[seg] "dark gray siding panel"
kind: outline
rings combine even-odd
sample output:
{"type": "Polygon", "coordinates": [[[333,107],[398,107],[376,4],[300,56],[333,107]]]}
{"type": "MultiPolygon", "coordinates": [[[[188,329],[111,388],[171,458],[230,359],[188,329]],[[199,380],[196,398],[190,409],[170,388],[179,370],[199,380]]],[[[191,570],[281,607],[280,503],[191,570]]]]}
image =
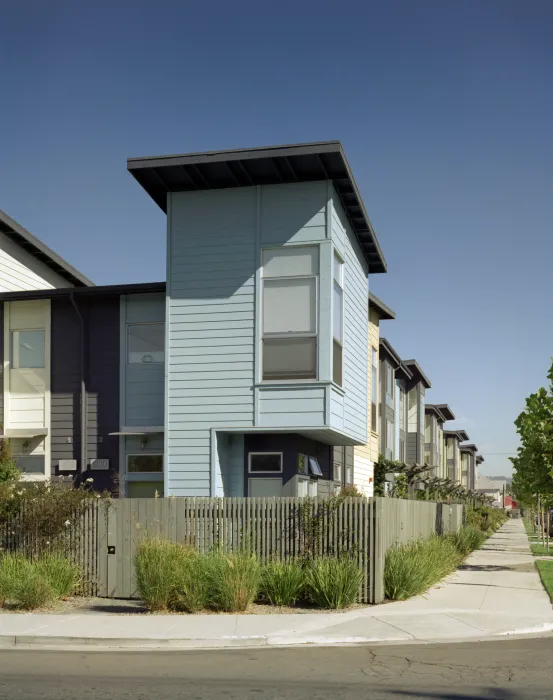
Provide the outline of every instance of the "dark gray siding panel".
{"type": "MultiPolygon", "coordinates": [[[[85,346],[86,378],[88,395],[87,402],[87,459],[103,458],[110,460],[110,470],[90,472],[97,489],[112,488],[113,474],[118,472],[118,439],[108,434],[118,430],[119,412],[119,296],[86,299],[79,299],[78,303],[86,325],[85,346]]],[[[78,463],[78,473],[82,471],[80,463],[81,442],[80,437],[80,323],[75,310],[70,301],[63,299],[52,299],[51,362],[51,446],[52,474],[59,474],[59,459],[76,459],[78,463]]]]}

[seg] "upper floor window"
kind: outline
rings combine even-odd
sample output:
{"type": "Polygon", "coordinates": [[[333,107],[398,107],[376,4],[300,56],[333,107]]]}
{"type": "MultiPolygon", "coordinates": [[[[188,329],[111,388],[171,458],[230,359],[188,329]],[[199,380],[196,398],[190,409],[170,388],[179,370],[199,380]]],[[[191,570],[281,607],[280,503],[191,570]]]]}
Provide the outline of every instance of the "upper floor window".
{"type": "Polygon", "coordinates": [[[432,441],[432,417],[429,415],[425,415],[425,443],[431,443],[432,441]]]}
{"type": "Polygon", "coordinates": [[[319,270],[318,247],[292,247],[263,250],[262,356],[262,377],[269,380],[288,379],[313,379],[317,377],[317,286],[319,270]]]}
{"type": "Polygon", "coordinates": [[[163,363],[165,356],[165,323],[145,323],[143,324],[131,324],[127,326],[127,360],[129,364],[140,364],[163,363]]]}
{"type": "Polygon", "coordinates": [[[386,446],[385,455],[387,459],[393,459],[394,432],[394,425],[391,421],[387,420],[386,423],[386,446]]]}
{"type": "Polygon", "coordinates": [[[343,262],[334,252],[333,273],[333,381],[340,386],[342,385],[343,347],[343,262]]]}
{"type": "Polygon", "coordinates": [[[377,432],[377,417],[378,395],[378,352],[376,348],[372,346],[372,359],[371,382],[371,429],[373,432],[377,432]]]}
{"type": "Polygon", "coordinates": [[[11,367],[14,369],[30,369],[45,368],[45,330],[15,330],[11,332],[11,367]]]}
{"type": "Polygon", "coordinates": [[[386,363],[386,396],[393,400],[394,394],[394,372],[392,366],[388,363],[386,363]]]}

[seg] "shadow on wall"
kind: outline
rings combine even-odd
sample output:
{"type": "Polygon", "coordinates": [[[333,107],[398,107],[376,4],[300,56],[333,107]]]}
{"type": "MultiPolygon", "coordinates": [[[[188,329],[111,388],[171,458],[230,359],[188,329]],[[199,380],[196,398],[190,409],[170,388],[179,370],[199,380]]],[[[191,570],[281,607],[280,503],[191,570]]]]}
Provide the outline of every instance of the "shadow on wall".
{"type": "Polygon", "coordinates": [[[262,262],[258,258],[257,236],[258,226],[261,233],[260,246],[281,246],[289,242],[316,241],[324,240],[326,236],[325,213],[327,194],[326,182],[303,183],[261,186],[261,213],[257,217],[257,188],[249,187],[187,193],[182,195],[174,194],[172,204],[172,218],[170,291],[172,299],[206,299],[223,300],[231,298],[250,281],[254,280],[256,271],[262,262]]]}

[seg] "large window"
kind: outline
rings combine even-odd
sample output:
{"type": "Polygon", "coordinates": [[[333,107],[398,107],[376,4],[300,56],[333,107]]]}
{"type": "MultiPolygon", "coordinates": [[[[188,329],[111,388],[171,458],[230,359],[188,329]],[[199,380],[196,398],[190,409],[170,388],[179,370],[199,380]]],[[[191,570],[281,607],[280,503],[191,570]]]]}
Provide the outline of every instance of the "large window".
{"type": "Polygon", "coordinates": [[[371,382],[371,429],[373,432],[377,432],[377,418],[378,396],[378,352],[376,348],[372,347],[372,359],[371,382]]]}
{"type": "Polygon", "coordinates": [[[340,386],[342,385],[343,347],[343,263],[335,252],[333,267],[333,381],[340,386]]]}
{"type": "Polygon", "coordinates": [[[313,379],[317,377],[317,285],[319,268],[318,247],[289,247],[263,251],[263,262],[262,353],[262,378],[267,380],[303,379],[313,379]]]}
{"type": "Polygon", "coordinates": [[[163,472],[163,455],[143,454],[138,455],[128,455],[128,473],[154,473],[163,472]]]}
{"type": "Polygon", "coordinates": [[[147,324],[133,324],[127,326],[127,344],[128,364],[153,363],[163,363],[165,354],[165,323],[149,323],[147,324]]]}
{"type": "Polygon", "coordinates": [[[406,421],[405,400],[405,392],[404,388],[400,385],[398,385],[399,397],[399,423],[400,429],[406,430],[406,421]]]}
{"type": "Polygon", "coordinates": [[[432,416],[428,414],[426,415],[425,416],[425,443],[431,443],[432,441],[432,416]]]}
{"type": "Polygon", "coordinates": [[[26,369],[45,368],[45,330],[15,330],[11,332],[11,367],[14,369],[26,369]]]}
{"type": "Polygon", "coordinates": [[[125,476],[126,482],[126,496],[133,498],[144,498],[163,497],[164,493],[163,466],[163,454],[154,454],[140,453],[140,454],[127,454],[127,471],[125,476]]]}

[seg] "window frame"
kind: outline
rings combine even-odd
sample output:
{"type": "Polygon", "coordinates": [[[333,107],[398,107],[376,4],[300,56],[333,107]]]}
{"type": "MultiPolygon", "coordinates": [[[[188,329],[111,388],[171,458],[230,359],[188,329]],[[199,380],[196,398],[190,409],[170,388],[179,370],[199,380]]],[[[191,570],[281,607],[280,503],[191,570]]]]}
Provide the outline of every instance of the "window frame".
{"type": "Polygon", "coordinates": [[[379,369],[378,365],[379,363],[378,350],[373,346],[371,346],[371,360],[372,364],[371,371],[371,431],[376,434],[378,434],[378,393],[379,369]]]}
{"type": "MultiPolygon", "coordinates": [[[[153,321],[149,322],[136,322],[126,323],[126,365],[138,365],[142,366],[147,365],[162,365],[165,363],[166,345],[166,336],[165,321],[153,321]],[[163,326],[164,334],[163,332],[164,344],[163,349],[164,359],[160,361],[153,360],[152,362],[131,362],[129,358],[130,354],[130,342],[129,344],[130,329],[134,327],[143,327],[145,326],[163,326]]],[[[144,353],[145,356],[150,353],[144,353]]]]}
{"type": "Polygon", "coordinates": [[[332,325],[332,352],[333,356],[332,363],[332,379],[334,383],[343,388],[343,360],[344,338],[344,261],[335,248],[333,252],[332,295],[332,312],[333,316],[332,325]],[[340,338],[336,338],[335,334],[334,303],[334,293],[337,288],[340,294],[340,338]],[[339,382],[335,374],[335,348],[336,344],[340,349],[340,357],[339,382]],[[338,280],[335,273],[336,269],[335,265],[337,261],[338,265],[338,280]]]}
{"type": "Polygon", "coordinates": [[[251,452],[248,452],[248,474],[283,474],[283,452],[273,451],[255,451],[251,452]],[[251,466],[251,457],[260,455],[266,456],[269,455],[278,455],[280,458],[280,470],[278,471],[270,470],[272,471],[252,471],[251,466]]]}
{"type": "Polygon", "coordinates": [[[125,454],[125,482],[132,481],[160,481],[164,483],[165,472],[164,467],[164,454],[161,452],[132,452],[125,454]],[[129,471],[129,457],[141,457],[143,456],[156,457],[161,457],[162,461],[162,467],[161,471],[153,472],[143,472],[129,471]]]}
{"type": "Polygon", "coordinates": [[[42,370],[46,369],[47,359],[47,344],[46,329],[42,328],[18,328],[9,330],[9,351],[10,355],[9,360],[11,369],[27,371],[42,370]],[[22,367],[20,364],[20,342],[19,338],[22,333],[42,333],[43,339],[43,348],[42,365],[31,367],[22,367]]]}
{"type": "Polygon", "coordinates": [[[320,291],[320,260],[321,254],[320,245],[309,245],[302,244],[286,246],[263,246],[260,250],[260,283],[259,316],[259,375],[259,382],[268,383],[310,382],[319,380],[319,338],[320,324],[319,313],[320,291]],[[315,330],[311,332],[294,332],[265,333],[264,303],[265,299],[265,282],[283,280],[302,280],[300,279],[314,280],[315,296],[314,302],[315,312],[314,324],[315,330]],[[312,377],[292,377],[264,378],[264,340],[295,339],[306,339],[304,338],[314,339],[314,371],[312,377]],[[310,249],[316,252],[317,274],[285,275],[265,276],[264,254],[268,251],[292,250],[295,249],[310,249]]]}

